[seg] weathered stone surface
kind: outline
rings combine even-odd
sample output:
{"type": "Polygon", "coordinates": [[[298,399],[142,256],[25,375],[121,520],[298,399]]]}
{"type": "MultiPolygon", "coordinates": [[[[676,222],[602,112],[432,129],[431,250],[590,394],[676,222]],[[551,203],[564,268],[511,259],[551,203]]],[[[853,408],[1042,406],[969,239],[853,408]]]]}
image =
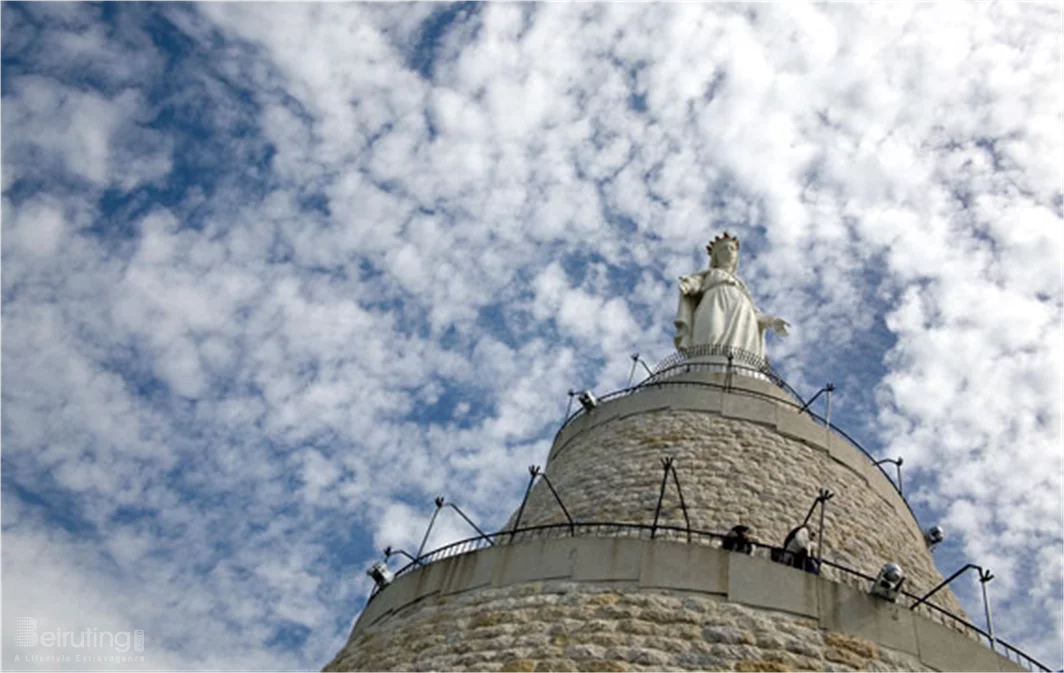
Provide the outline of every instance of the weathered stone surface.
{"type": "Polygon", "coordinates": [[[631,670],[626,662],[605,660],[588,661],[578,662],[578,670],[585,672],[625,671],[631,670]]]}
{"type": "Polygon", "coordinates": [[[749,632],[741,631],[735,627],[721,626],[708,626],[702,630],[702,636],[708,642],[716,642],[728,644],[754,644],[756,641],[749,632]]]}
{"type": "Polygon", "coordinates": [[[556,593],[558,585],[535,583],[523,586],[488,588],[457,594],[443,608],[415,603],[358,633],[325,670],[445,670],[528,671],[727,670],[758,671],[850,669],[887,670],[926,670],[915,657],[880,647],[858,638],[820,630],[815,620],[730,603],[702,595],[678,595],[665,590],[633,587],[626,593],[618,593],[610,585],[589,583],[578,587],[568,586],[565,594],[556,593]],[[594,617],[603,608],[622,610],[627,616],[621,619],[594,617]]]}
{"type": "Polygon", "coordinates": [[[567,671],[577,671],[575,662],[567,659],[546,659],[538,662],[533,670],[538,671],[550,672],[567,671]]]}
{"type": "Polygon", "coordinates": [[[861,658],[875,658],[878,654],[878,648],[874,643],[858,638],[839,633],[830,632],[825,635],[825,643],[829,646],[844,651],[848,651],[861,658]]]}
{"type": "MultiPolygon", "coordinates": [[[[896,562],[907,572],[907,590],[920,595],[943,580],[908,511],[869,487],[865,474],[838,462],[825,451],[781,434],[773,427],[714,414],[668,409],[633,415],[602,424],[579,436],[555,455],[545,470],[574,520],[652,523],[662,481],[661,457],[674,456],[692,527],[724,533],[739,522],[751,527],[754,538],[766,544],[780,544],[790,529],[802,521],[821,486],[836,493],[825,510],[824,556],[874,576],[886,561],[896,562]]],[[[546,485],[541,482],[533,489],[522,516],[522,525],[561,523],[566,520],[546,485]]],[[[660,524],[684,527],[683,515],[675,488],[670,479],[660,515],[660,524]]],[[[937,595],[938,603],[950,611],[963,616],[962,608],[948,588],[937,595]]],[[[866,589],[864,581],[826,567],[825,576],[866,589]]],[[[683,539],[683,534],[665,533],[667,539],[683,539]]]]}
{"type": "Polygon", "coordinates": [[[780,662],[761,659],[756,660],[744,660],[735,663],[734,671],[751,672],[768,671],[773,672],[785,672],[790,670],[788,666],[780,662]]]}
{"type": "MultiPolygon", "coordinates": [[[[669,575],[705,567],[705,577],[693,573],[688,584],[670,585],[644,567],[632,539],[598,540],[594,550],[569,554],[564,540],[547,540],[535,558],[511,558],[503,574],[471,557],[452,572],[418,578],[417,595],[434,592],[417,602],[395,601],[375,607],[377,621],[362,623],[326,670],[642,671],[647,670],[929,670],[916,651],[864,631],[842,634],[813,617],[831,592],[811,593],[809,607],[768,606],[768,601],[729,602],[728,568],[699,560],[703,554],[727,554],[701,548],[690,563],[670,561],[669,575]],[[614,564],[604,569],[598,561],[599,554],[614,564]],[[558,572],[541,573],[548,564],[558,572]],[[857,636],[875,637],[877,644],[857,636]]],[[[912,520],[893,495],[869,486],[869,473],[856,461],[838,461],[829,451],[802,441],[807,429],[785,417],[790,433],[782,434],[784,408],[773,412],[769,423],[757,422],[765,404],[736,405],[721,397],[720,411],[746,410],[748,421],[696,410],[662,409],[622,415],[575,435],[563,449],[554,451],[546,472],[577,521],[652,522],[662,477],[660,458],[674,456],[692,527],[720,532],[744,522],[763,543],[780,544],[789,529],[802,520],[820,487],[835,491],[825,519],[824,555],[873,576],[885,560],[899,563],[908,574],[907,589],[919,593],[942,580],[912,520]]],[[[532,491],[521,521],[525,525],[565,522],[564,516],[544,483],[532,491]]],[[[683,528],[684,519],[674,485],[669,482],[658,524],[683,528]]],[[[824,578],[850,584],[861,597],[868,596],[865,582],[825,567],[824,578]]],[[[939,603],[955,613],[964,614],[948,589],[939,594],[939,603]]],[[[657,539],[686,541],[684,531],[658,530],[657,539]]],[[[836,615],[841,621],[862,606],[855,599],[836,615]]],[[[622,531],[602,529],[594,536],[623,535],[622,531]]],[[[513,549],[491,550],[501,558],[513,549]]]]}

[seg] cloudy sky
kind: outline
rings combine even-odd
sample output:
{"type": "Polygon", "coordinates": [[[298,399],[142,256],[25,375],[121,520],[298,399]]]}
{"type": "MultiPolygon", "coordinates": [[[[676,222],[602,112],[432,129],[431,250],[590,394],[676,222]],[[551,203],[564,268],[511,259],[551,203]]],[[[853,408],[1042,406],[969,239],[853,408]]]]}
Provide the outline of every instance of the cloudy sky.
{"type": "MultiPolygon", "coordinates": [[[[318,669],[340,647],[370,588],[364,571],[386,543],[415,549],[438,494],[453,500],[485,527],[499,527],[520,499],[530,463],[543,463],[573,387],[606,392],[626,385],[633,351],[652,363],[669,355],[677,276],[704,267],[703,244],[725,228],[742,237],[742,273],[763,309],[792,322],[791,337],[768,340],[774,366],[807,398],[829,380],[837,385],[832,418],[876,455],[904,458],[906,492],[923,524],[941,523],[950,538],[935,554],[944,575],[970,561],[989,567],[996,631],[1057,670],[1062,658],[1062,88],[1060,5],[1030,3],[889,5],[409,4],[7,4],[2,8],[2,365],[3,666],[14,667],[13,620],[30,615],[44,628],[144,630],[146,666],[187,669],[318,669]]],[[[974,576],[956,586],[975,622],[983,615],[974,576]]],[[[462,522],[443,514],[436,541],[468,534],[462,522]]]]}

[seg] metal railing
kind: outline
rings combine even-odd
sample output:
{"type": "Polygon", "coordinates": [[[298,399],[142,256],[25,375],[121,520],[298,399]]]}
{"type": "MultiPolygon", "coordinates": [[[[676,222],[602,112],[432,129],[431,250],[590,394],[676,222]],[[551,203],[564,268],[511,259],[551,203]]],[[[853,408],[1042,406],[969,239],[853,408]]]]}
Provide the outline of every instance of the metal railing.
{"type": "MultiPolygon", "coordinates": [[[[599,404],[640,392],[647,389],[668,386],[702,387],[769,400],[792,407],[798,412],[807,414],[818,424],[833,431],[862,453],[873,467],[883,474],[899,494],[915,520],[920,522],[902,492],[901,487],[879,463],[875,457],[858,442],[836,425],[811,410],[803,397],[776,373],[768,364],[768,360],[743,350],[717,346],[701,346],[682,352],[677,352],[661,361],[651,375],[636,385],[608,393],[597,399],[599,404]],[[738,375],[770,382],[788,394],[793,399],[787,400],[752,389],[733,387],[730,380],[731,375],[738,375]],[[725,374],[726,380],[724,384],[705,381],[670,381],[669,379],[683,374],[700,371],[725,374]],[[731,361],[724,363],[713,363],[690,361],[693,357],[714,356],[727,357],[732,356],[731,361]]],[[[588,411],[581,407],[569,414],[558,429],[554,439],[574,420],[588,411]]]]}
{"type": "MultiPolygon", "coordinates": [[[[481,550],[491,546],[515,544],[540,539],[574,537],[625,538],[647,540],[658,539],[719,547],[728,536],[721,533],[671,525],[622,522],[564,522],[508,529],[459,540],[414,557],[394,574],[397,578],[417,569],[445,559],[481,550]]],[[[985,641],[989,648],[1030,671],[1050,673],[1051,669],[1018,648],[998,638],[992,637],[990,633],[943,607],[927,600],[919,603],[921,595],[907,591],[899,591],[899,595],[914,600],[914,606],[931,617],[938,616],[962,631],[968,632],[981,642],[985,641]]],[[[820,559],[816,574],[854,586],[866,588],[875,580],[874,576],[826,559],[820,559]]],[[[756,556],[771,559],[774,555],[784,553],[782,548],[750,540],[756,556]]],[[[370,596],[370,600],[387,587],[376,586],[370,596]]]]}
{"type": "Polygon", "coordinates": [[[734,362],[757,369],[772,370],[768,358],[749,351],[729,346],[719,345],[709,345],[703,344],[679,350],[668,356],[658,363],[654,371],[657,372],[688,360],[704,357],[716,357],[731,358],[734,362]]]}
{"type": "MultiPolygon", "coordinates": [[[[805,401],[800,394],[784,381],[782,377],[772,369],[767,358],[745,350],[730,347],[702,345],[676,352],[659,362],[651,373],[640,383],[607,394],[599,398],[600,403],[631,394],[648,387],[658,385],[670,378],[692,372],[724,373],[728,383],[724,387],[731,390],[731,375],[737,375],[769,382],[781,389],[802,406],[806,406],[805,401]],[[722,358],[717,362],[698,359],[710,357],[722,358]]],[[[573,420],[587,412],[581,407],[568,414],[560,427],[559,432],[573,420]]],[[[753,391],[741,390],[774,400],[778,398],[753,391]]]]}

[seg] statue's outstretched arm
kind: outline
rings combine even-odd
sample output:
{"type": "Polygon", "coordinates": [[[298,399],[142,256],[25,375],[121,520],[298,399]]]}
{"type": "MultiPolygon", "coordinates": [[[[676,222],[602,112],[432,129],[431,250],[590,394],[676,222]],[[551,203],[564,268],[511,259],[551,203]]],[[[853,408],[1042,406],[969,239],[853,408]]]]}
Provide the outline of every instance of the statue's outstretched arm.
{"type": "Polygon", "coordinates": [[[762,331],[771,328],[779,336],[787,336],[789,333],[787,328],[791,325],[781,318],[765,314],[759,313],[757,319],[758,325],[762,331]]]}
{"type": "Polygon", "coordinates": [[[696,307],[702,291],[702,282],[703,272],[679,277],[679,287],[680,291],[678,307],[674,324],[675,330],[674,343],[678,350],[689,345],[691,329],[691,325],[696,307]]]}
{"type": "Polygon", "coordinates": [[[685,296],[698,294],[702,292],[702,285],[704,273],[700,272],[697,273],[679,277],[679,284],[681,295],[685,296]]]}

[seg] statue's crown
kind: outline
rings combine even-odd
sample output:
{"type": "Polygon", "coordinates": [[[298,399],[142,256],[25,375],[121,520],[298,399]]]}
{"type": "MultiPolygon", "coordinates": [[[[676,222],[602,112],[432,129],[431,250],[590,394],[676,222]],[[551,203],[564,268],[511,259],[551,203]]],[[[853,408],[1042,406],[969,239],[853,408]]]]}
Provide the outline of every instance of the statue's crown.
{"type": "Polygon", "coordinates": [[[719,235],[709,242],[706,246],[707,253],[712,255],[712,249],[715,244],[724,240],[729,239],[734,241],[737,249],[740,245],[740,242],[738,238],[732,236],[726,231],[721,235],[719,235]]]}

